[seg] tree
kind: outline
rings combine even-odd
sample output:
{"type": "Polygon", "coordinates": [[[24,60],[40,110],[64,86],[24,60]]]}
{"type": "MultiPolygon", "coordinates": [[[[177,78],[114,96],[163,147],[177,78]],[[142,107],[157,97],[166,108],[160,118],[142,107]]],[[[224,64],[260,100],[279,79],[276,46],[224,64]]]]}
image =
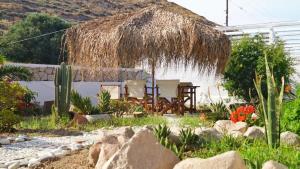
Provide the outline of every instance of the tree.
{"type": "MultiPolygon", "coordinates": [[[[288,53],[284,51],[284,45],[282,41],[276,41],[273,44],[269,45],[265,43],[261,35],[257,35],[253,37],[244,37],[240,40],[233,43],[232,52],[231,56],[226,66],[223,79],[224,83],[223,84],[226,90],[228,90],[229,94],[234,95],[247,101],[250,101],[251,98],[257,98],[257,94],[255,90],[253,79],[255,79],[255,74],[261,75],[263,79],[265,79],[266,72],[265,67],[264,55],[266,54],[268,58],[269,65],[274,73],[275,81],[280,87],[281,81],[281,77],[284,77],[286,84],[288,84],[291,76],[294,72],[293,65],[293,60],[288,53]]],[[[265,96],[266,94],[266,81],[264,80],[262,82],[262,91],[265,96]]]]}
{"type": "Polygon", "coordinates": [[[70,27],[70,24],[63,20],[57,17],[51,16],[44,14],[33,13],[26,16],[26,18],[10,27],[8,31],[0,40],[0,53],[6,56],[9,60],[17,62],[35,63],[44,64],[57,64],[61,50],[61,39],[64,32],[63,30],[70,27]],[[45,34],[49,33],[59,31],[45,36],[39,36],[45,34]],[[36,37],[32,39],[28,39],[28,38],[36,37]],[[24,39],[28,40],[22,41],[24,39]],[[18,43],[11,43],[16,42],[18,43]]]}

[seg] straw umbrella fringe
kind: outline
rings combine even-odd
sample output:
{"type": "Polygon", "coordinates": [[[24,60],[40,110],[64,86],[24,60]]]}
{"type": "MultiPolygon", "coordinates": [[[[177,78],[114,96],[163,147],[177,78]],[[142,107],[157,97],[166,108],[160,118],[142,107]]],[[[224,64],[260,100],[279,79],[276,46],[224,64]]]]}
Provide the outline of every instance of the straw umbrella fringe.
{"type": "Polygon", "coordinates": [[[167,2],[150,6],[134,12],[109,16],[75,26],[67,30],[65,36],[65,42],[69,56],[69,62],[72,64],[87,66],[97,69],[103,67],[133,67],[146,61],[154,70],[154,66],[168,66],[171,64],[183,64],[187,66],[197,67],[201,71],[205,69],[212,70],[216,68],[217,73],[222,72],[229,57],[231,48],[230,41],[226,35],[214,28],[217,25],[201,16],[200,16],[173,3],[167,2]]]}

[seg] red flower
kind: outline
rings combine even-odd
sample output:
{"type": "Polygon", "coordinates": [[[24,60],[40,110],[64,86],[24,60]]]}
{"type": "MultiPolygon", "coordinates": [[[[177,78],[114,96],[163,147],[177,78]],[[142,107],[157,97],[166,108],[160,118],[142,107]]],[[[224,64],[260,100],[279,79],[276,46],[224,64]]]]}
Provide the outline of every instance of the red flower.
{"type": "Polygon", "coordinates": [[[235,123],[238,122],[238,117],[239,115],[237,111],[233,111],[235,112],[232,112],[230,116],[230,120],[235,123]]]}
{"type": "Polygon", "coordinates": [[[250,105],[248,106],[241,106],[236,109],[236,111],[232,112],[230,116],[230,120],[235,123],[241,121],[246,121],[246,120],[248,116],[249,115],[255,112],[255,110],[254,106],[250,105]]]}

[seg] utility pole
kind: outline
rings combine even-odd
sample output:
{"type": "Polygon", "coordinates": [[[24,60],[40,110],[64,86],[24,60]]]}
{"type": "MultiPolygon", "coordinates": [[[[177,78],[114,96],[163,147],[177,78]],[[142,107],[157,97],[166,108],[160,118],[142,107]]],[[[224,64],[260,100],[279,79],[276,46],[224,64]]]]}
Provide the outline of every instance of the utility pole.
{"type": "Polygon", "coordinates": [[[226,26],[228,26],[228,13],[229,9],[227,8],[229,8],[228,1],[230,0],[226,0],[226,26]]]}

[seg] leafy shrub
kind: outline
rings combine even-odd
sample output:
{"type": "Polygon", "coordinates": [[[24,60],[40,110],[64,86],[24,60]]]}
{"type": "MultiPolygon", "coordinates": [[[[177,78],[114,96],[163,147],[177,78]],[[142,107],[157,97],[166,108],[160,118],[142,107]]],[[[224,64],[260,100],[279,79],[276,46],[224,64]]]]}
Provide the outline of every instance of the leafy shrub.
{"type": "MultiPolygon", "coordinates": [[[[251,97],[257,98],[257,95],[253,81],[255,78],[255,72],[262,76],[266,76],[265,69],[264,53],[266,53],[268,57],[269,64],[273,71],[276,83],[280,86],[281,82],[281,77],[284,77],[286,83],[289,83],[291,75],[294,71],[293,67],[293,61],[289,54],[284,51],[284,43],[280,41],[276,41],[273,45],[269,45],[264,42],[263,37],[259,35],[253,37],[245,37],[240,40],[233,43],[232,51],[231,56],[225,69],[224,76],[224,86],[226,90],[228,90],[229,94],[234,95],[246,100],[246,101],[250,101],[251,97]]],[[[266,82],[264,79],[262,82],[262,90],[265,96],[266,92],[266,82]]]]}
{"type": "Polygon", "coordinates": [[[70,98],[72,105],[76,108],[79,113],[88,114],[92,114],[96,112],[97,111],[92,104],[91,99],[88,97],[82,97],[77,91],[73,90],[71,92],[70,98]]]}
{"type": "Polygon", "coordinates": [[[113,113],[116,117],[120,117],[124,115],[127,112],[131,112],[133,106],[128,102],[123,100],[111,100],[109,108],[109,111],[113,113]]]}
{"type": "Polygon", "coordinates": [[[285,102],[283,105],[283,113],[281,119],[281,127],[283,131],[290,131],[298,134],[299,136],[300,134],[300,95],[300,86],[299,84],[296,88],[296,99],[292,101],[288,102],[285,102]]]}
{"type": "Polygon", "coordinates": [[[110,100],[111,96],[109,92],[105,90],[102,90],[99,95],[98,98],[99,102],[98,106],[100,111],[103,113],[108,112],[109,110],[110,104],[110,100]]]}
{"type": "Polygon", "coordinates": [[[227,108],[223,101],[218,101],[220,102],[210,103],[209,108],[211,111],[213,116],[213,120],[215,121],[219,120],[223,120],[228,119],[228,113],[229,113],[227,108]]]}
{"type": "Polygon", "coordinates": [[[190,150],[198,146],[199,142],[200,141],[199,136],[194,133],[191,128],[186,128],[188,129],[182,129],[180,132],[179,137],[180,143],[182,147],[182,151],[183,150],[185,151],[190,150]]]}
{"type": "Polygon", "coordinates": [[[17,110],[17,106],[22,102],[22,98],[23,98],[26,91],[18,82],[12,82],[5,80],[0,80],[0,110],[4,110],[6,109],[13,110],[17,110]]]}
{"type": "Polygon", "coordinates": [[[2,109],[4,110],[0,110],[0,131],[11,132],[13,130],[13,126],[19,123],[20,123],[21,119],[18,115],[16,115],[12,110],[6,109],[2,109]]]}
{"type": "Polygon", "coordinates": [[[1,38],[0,42],[1,46],[0,53],[6,56],[10,60],[18,62],[32,63],[53,64],[57,64],[59,59],[61,48],[61,39],[64,32],[63,31],[48,35],[43,37],[31,39],[29,40],[13,44],[9,43],[37,36],[48,33],[65,29],[70,27],[70,24],[63,20],[57,17],[51,16],[44,14],[33,13],[26,16],[27,17],[21,21],[11,26],[6,34],[1,38]]]}

